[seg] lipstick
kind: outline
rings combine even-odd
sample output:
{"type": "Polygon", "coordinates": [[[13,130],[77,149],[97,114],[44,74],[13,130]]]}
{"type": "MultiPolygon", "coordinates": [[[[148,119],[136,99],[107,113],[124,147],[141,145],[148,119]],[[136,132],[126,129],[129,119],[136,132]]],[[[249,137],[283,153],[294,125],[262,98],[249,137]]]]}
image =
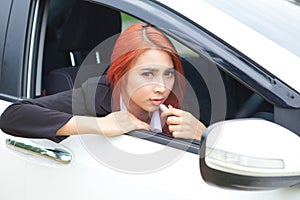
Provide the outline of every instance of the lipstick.
{"type": "Polygon", "coordinates": [[[162,104],[159,105],[161,111],[163,111],[163,112],[169,109],[168,108],[166,105],[162,104]]]}

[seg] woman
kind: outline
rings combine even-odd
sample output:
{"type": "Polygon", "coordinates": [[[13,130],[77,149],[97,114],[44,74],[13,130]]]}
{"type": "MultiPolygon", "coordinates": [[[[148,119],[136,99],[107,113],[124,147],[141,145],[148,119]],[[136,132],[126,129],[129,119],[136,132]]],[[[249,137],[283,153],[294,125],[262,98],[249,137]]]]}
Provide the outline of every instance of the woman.
{"type": "Polygon", "coordinates": [[[136,129],[152,130],[171,134],[175,137],[193,139],[200,139],[205,126],[189,113],[180,109],[180,102],[182,98],[184,84],[180,59],[174,47],[164,34],[153,27],[136,23],[123,32],[117,40],[111,58],[111,65],[106,76],[102,76],[100,79],[91,79],[84,83],[81,88],[36,99],[20,101],[8,107],[1,117],[1,129],[10,134],[23,137],[47,138],[55,141],[59,141],[70,135],[94,133],[109,136],[117,136],[136,129]],[[163,102],[169,107],[162,112],[158,109],[163,102]]]}

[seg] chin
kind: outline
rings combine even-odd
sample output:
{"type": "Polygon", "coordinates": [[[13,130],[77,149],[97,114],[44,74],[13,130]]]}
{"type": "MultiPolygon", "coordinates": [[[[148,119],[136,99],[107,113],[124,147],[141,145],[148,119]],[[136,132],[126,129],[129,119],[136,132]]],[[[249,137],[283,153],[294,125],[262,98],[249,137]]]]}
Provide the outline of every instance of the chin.
{"type": "Polygon", "coordinates": [[[148,107],[146,110],[146,111],[151,112],[153,112],[159,109],[159,106],[150,106],[152,107],[148,107]]]}

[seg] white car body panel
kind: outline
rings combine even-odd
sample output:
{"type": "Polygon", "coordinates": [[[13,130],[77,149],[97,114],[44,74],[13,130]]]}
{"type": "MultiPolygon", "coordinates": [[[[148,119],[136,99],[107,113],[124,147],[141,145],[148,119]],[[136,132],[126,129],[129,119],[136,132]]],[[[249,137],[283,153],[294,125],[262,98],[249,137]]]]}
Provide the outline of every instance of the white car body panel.
{"type": "MultiPolygon", "coordinates": [[[[72,136],[60,143],[73,153],[74,157],[72,162],[68,165],[58,165],[54,163],[41,162],[40,158],[32,157],[20,154],[8,149],[5,143],[7,138],[17,138],[8,135],[0,131],[0,139],[1,143],[0,148],[0,164],[1,168],[0,172],[1,182],[6,184],[1,186],[1,199],[27,200],[50,199],[116,199],[155,199],[197,199],[207,197],[214,199],[247,200],[264,200],[268,199],[277,200],[285,199],[294,200],[298,199],[300,190],[296,188],[265,191],[241,191],[218,188],[207,184],[202,180],[199,169],[199,159],[198,155],[184,152],[180,150],[173,149],[181,154],[180,158],[165,168],[148,173],[134,174],[121,172],[101,164],[87,149],[82,141],[87,140],[95,142],[103,152],[111,149],[104,149],[102,143],[107,140],[102,136],[96,135],[72,136]]],[[[118,137],[108,139],[112,144],[122,148],[129,146],[128,152],[138,152],[141,146],[147,149],[139,153],[147,153],[165,148],[170,148],[144,140],[125,135],[118,137]]]]}
{"type": "Polygon", "coordinates": [[[189,3],[187,2],[183,4],[181,0],[157,0],[187,17],[214,34],[226,42],[242,52],[279,78],[284,82],[298,91],[300,91],[300,81],[298,73],[300,65],[300,58],[286,49],[247,26],[220,10],[201,0],[193,1],[189,3]]]}

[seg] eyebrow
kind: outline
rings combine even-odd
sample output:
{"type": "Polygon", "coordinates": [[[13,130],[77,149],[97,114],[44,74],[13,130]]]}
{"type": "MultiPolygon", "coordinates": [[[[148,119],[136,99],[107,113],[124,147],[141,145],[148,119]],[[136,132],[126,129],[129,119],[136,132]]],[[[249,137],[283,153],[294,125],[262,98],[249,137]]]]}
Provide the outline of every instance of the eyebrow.
{"type": "Polygon", "coordinates": [[[149,67],[147,67],[139,69],[142,71],[148,71],[155,72],[160,71],[158,69],[149,67]]]}
{"type": "MultiPolygon", "coordinates": [[[[152,67],[144,67],[139,70],[144,71],[148,71],[155,72],[159,71],[159,69],[152,67]]],[[[170,70],[176,70],[172,67],[170,67],[165,70],[165,71],[170,70]]]]}

